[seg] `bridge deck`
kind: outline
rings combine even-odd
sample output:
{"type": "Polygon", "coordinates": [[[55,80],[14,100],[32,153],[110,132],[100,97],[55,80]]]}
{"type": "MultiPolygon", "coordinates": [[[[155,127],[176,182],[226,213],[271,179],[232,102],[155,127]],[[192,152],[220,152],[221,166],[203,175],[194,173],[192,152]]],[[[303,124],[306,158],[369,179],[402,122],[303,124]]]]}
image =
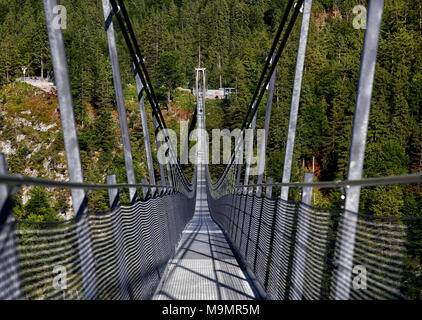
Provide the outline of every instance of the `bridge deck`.
{"type": "Polygon", "coordinates": [[[154,297],[157,300],[234,300],[255,299],[256,297],[246,276],[240,267],[221,229],[212,219],[209,212],[207,197],[205,190],[204,167],[198,166],[198,183],[195,213],[192,220],[184,231],[181,240],[174,257],[169,263],[164,274],[163,280],[154,297]]]}
{"type": "MultiPolygon", "coordinates": [[[[198,134],[198,146],[197,155],[199,162],[197,166],[197,191],[195,211],[193,218],[184,231],[181,240],[174,257],[169,263],[164,274],[163,279],[153,299],[158,300],[236,300],[255,299],[256,297],[246,276],[240,267],[221,229],[212,219],[209,211],[206,188],[205,169],[204,163],[207,156],[207,145],[204,132],[200,130],[198,134]]],[[[205,129],[205,113],[201,111],[198,115],[198,129],[205,129]]],[[[198,109],[202,110],[203,104],[202,99],[198,99],[198,109]]]]}

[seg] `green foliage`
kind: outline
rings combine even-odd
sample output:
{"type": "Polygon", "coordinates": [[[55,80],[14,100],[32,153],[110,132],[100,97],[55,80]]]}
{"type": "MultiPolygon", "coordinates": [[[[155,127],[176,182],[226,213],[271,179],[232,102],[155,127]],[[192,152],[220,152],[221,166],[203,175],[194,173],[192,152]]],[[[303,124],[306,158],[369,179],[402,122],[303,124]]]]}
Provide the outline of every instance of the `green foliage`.
{"type": "Polygon", "coordinates": [[[167,51],[162,54],[158,60],[155,70],[156,78],[156,82],[164,85],[168,93],[167,96],[169,103],[171,99],[171,93],[178,85],[182,85],[184,81],[184,77],[182,71],[182,66],[180,62],[180,56],[175,52],[167,51]]]}
{"type": "MultiPolygon", "coordinates": [[[[168,103],[167,117],[169,126],[178,130],[179,121],[190,117],[195,106],[192,95],[174,89],[179,86],[193,88],[195,79],[194,69],[199,66],[207,68],[208,88],[235,87],[238,93],[228,101],[207,101],[207,128],[240,128],[264,61],[287,1],[261,0],[219,0],[205,1],[162,0],[128,0],[126,4],[157,94],[161,101],[168,103]]],[[[350,141],[364,32],[353,28],[353,7],[357,4],[367,5],[367,1],[343,0],[314,0],[299,113],[292,180],[301,180],[303,171],[311,169],[314,160],[317,180],[346,179],[350,141]]],[[[386,1],[379,50],[369,125],[364,176],[395,175],[421,171],[422,123],[421,119],[422,61],[418,53],[422,51],[420,12],[421,1],[386,1]]],[[[107,173],[116,173],[120,183],[126,180],[110,63],[101,5],[97,2],[62,0],[68,11],[68,28],[64,31],[85,179],[92,182],[103,182],[107,173]]],[[[49,75],[52,69],[47,36],[41,2],[31,0],[13,1],[0,0],[0,84],[9,83],[22,75],[21,67],[26,64],[30,75],[49,75]]],[[[51,116],[58,103],[54,100],[37,100],[28,87],[8,85],[0,97],[1,107],[5,114],[5,121],[1,121],[2,141],[9,141],[16,152],[8,157],[9,167],[16,173],[23,173],[26,168],[36,169],[42,174],[48,174],[42,167],[46,158],[50,158],[50,166],[62,174],[66,173],[58,166],[64,162],[61,132],[47,135],[52,144],[27,158],[34,150],[34,146],[24,146],[16,141],[23,128],[9,119],[31,109],[38,120],[48,125],[59,120],[51,116]]],[[[295,26],[278,65],[272,116],[268,140],[266,176],[281,180],[300,25],[299,21],[295,26]]],[[[137,94],[133,76],[133,66],[123,38],[117,35],[119,55],[137,179],[145,177],[147,173],[137,94]]],[[[391,215],[420,213],[420,190],[400,186],[396,188],[374,188],[362,192],[362,209],[369,213],[391,215]]],[[[342,206],[339,191],[320,190],[315,200],[320,205],[342,206]]],[[[91,195],[92,208],[101,210],[107,203],[104,193],[91,195]]],[[[25,128],[25,133],[35,146],[43,136],[36,130],[25,128]]],[[[265,97],[258,113],[257,125],[262,127],[265,110],[265,97]]],[[[150,138],[154,146],[150,106],[146,101],[150,138]]],[[[222,167],[211,167],[213,179],[217,178],[222,167]]],[[[160,173],[156,165],[156,178],[160,173]]]]}
{"type": "Polygon", "coordinates": [[[50,205],[46,191],[42,188],[38,187],[35,187],[29,191],[30,198],[23,208],[24,210],[23,215],[18,218],[24,219],[29,222],[38,222],[36,223],[45,222],[56,222],[61,220],[59,216],[57,211],[50,205]]]}

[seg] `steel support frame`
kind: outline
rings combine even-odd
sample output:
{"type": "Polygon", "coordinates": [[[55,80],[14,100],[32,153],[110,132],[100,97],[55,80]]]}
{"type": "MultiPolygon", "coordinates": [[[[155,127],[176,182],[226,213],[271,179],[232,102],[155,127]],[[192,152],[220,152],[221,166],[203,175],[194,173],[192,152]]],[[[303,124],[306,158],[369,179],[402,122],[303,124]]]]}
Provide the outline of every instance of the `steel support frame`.
{"type": "Polygon", "coordinates": [[[145,108],[145,103],[143,94],[144,88],[139,75],[135,66],[134,67],[134,72],[137,89],[139,106],[140,107],[140,111],[144,140],[145,151],[147,159],[147,164],[149,176],[149,181],[151,185],[155,185],[156,183],[151,149],[151,145],[148,127],[148,123],[147,116],[145,108]]]}
{"type": "MultiPolygon", "coordinates": [[[[311,14],[312,4],[312,0],[305,0],[303,6],[303,14],[300,35],[297,58],[291,105],[288,133],[286,146],[282,182],[285,183],[289,183],[291,178],[291,172],[293,160],[294,147],[296,134],[297,122],[299,107],[302,85],[304,65],[305,60],[311,14]]],[[[287,201],[288,199],[289,187],[281,187],[281,199],[287,201]]]]}
{"type": "MultiPolygon", "coordinates": [[[[362,177],[366,145],[367,134],[375,71],[384,4],[384,0],[371,0],[369,4],[367,20],[367,27],[364,40],[357,93],[349,159],[348,174],[348,180],[360,180],[362,177]]],[[[359,208],[361,186],[351,186],[346,189],[345,210],[342,219],[340,235],[338,246],[337,272],[335,276],[334,295],[334,299],[339,300],[346,300],[350,298],[350,288],[352,277],[353,259],[355,243],[355,239],[359,208]]]]}
{"type": "MultiPolygon", "coordinates": [[[[51,52],[52,61],[55,77],[62,129],[69,176],[71,182],[83,182],[83,175],[77,131],[75,120],[73,102],[66,55],[63,36],[61,27],[56,25],[55,22],[57,15],[54,11],[58,6],[58,0],[43,0],[44,10],[46,21],[51,52]]],[[[87,209],[87,203],[85,191],[82,189],[72,189],[72,201],[76,222],[78,238],[78,250],[81,262],[81,269],[84,292],[85,299],[98,299],[97,283],[95,271],[95,263],[92,246],[92,241],[90,236],[87,209]]]]}
{"type": "MultiPolygon", "coordinates": [[[[264,140],[262,145],[259,151],[258,170],[258,175],[257,184],[263,184],[263,179],[264,174],[266,159],[266,150],[268,142],[268,137],[269,129],[271,118],[272,105],[274,93],[274,89],[276,77],[276,68],[271,77],[270,83],[269,83],[267,100],[265,117],[264,128],[264,140]]],[[[262,187],[258,185],[257,190],[257,195],[262,197],[262,187]]],[[[273,56],[272,60],[273,62],[274,58],[273,56]]]]}
{"type": "MultiPolygon", "coordinates": [[[[246,160],[246,164],[244,182],[244,186],[249,185],[249,180],[253,153],[254,136],[256,127],[257,113],[257,111],[254,116],[250,126],[249,131],[246,131],[245,136],[246,138],[246,134],[249,133],[249,135],[246,139],[245,143],[247,143],[246,160]]],[[[246,187],[245,186],[244,191],[250,193],[251,191],[248,191],[246,187]]],[[[253,192],[253,188],[252,187],[252,192],[253,192]]]]}
{"type": "MultiPolygon", "coordinates": [[[[272,193],[273,187],[270,185],[268,186],[266,186],[266,190],[264,191],[266,191],[265,196],[268,198],[272,198],[272,193]]],[[[267,177],[267,183],[270,184],[272,184],[274,181],[275,180],[271,177],[267,177]]]]}
{"type": "MultiPolygon", "coordinates": [[[[121,133],[125,162],[128,184],[136,184],[136,181],[133,162],[132,150],[130,140],[128,124],[125,105],[124,98],[120,68],[118,57],[116,42],[112,17],[114,15],[109,0],[102,0],[103,9],[109,50],[110,60],[112,68],[113,80],[115,91],[121,133]]],[[[136,188],[129,188],[130,201],[132,202],[136,201],[137,194],[136,188]]]]}
{"type": "Polygon", "coordinates": [[[159,166],[160,178],[159,185],[163,185],[162,186],[166,185],[166,181],[164,167],[160,160],[159,161],[159,156],[158,156],[161,149],[161,143],[159,137],[159,127],[158,122],[155,116],[153,114],[154,133],[154,134],[156,141],[157,151],[157,155],[159,166]]]}

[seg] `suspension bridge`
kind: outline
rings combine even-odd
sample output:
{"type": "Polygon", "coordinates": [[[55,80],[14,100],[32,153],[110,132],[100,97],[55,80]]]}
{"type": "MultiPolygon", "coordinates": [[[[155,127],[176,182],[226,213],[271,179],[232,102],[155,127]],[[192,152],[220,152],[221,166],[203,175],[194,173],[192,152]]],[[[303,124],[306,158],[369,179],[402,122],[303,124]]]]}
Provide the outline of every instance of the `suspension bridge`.
{"type": "MultiPolygon", "coordinates": [[[[153,114],[155,136],[167,129],[123,0],[102,0],[128,182],[118,185],[115,174],[107,176],[107,184],[84,183],[83,174],[62,30],[54,25],[57,0],[43,0],[60,111],[69,178],[66,182],[9,174],[5,157],[0,158],[0,299],[291,299],[412,299],[422,296],[417,267],[411,264],[420,259],[421,243],[414,236],[421,232],[422,220],[418,217],[379,217],[358,212],[361,187],[401,184],[421,184],[422,174],[362,179],[369,113],[384,0],[369,0],[367,27],[363,46],[347,181],[314,182],[313,173],[305,173],[304,182],[290,182],[297,119],[312,0],[288,1],[241,129],[244,138],[247,129],[256,130],[256,112],[267,91],[267,100],[264,130],[269,131],[276,67],[298,17],[302,18],[282,183],[277,183],[259,173],[256,184],[250,180],[250,161],[244,159],[240,143],[235,144],[228,164],[218,182],[211,179],[208,165],[209,151],[203,130],[198,130],[195,168],[192,181],[188,180],[177,157],[177,148],[167,136],[165,141],[156,140],[157,147],[166,143],[169,163],[158,165],[160,178],[156,182],[144,97],[148,99],[153,114]],[[149,176],[138,183],[135,177],[113,22],[117,22],[132,58],[138,93],[149,176]],[[13,214],[13,194],[23,186],[71,189],[74,219],[55,223],[32,223],[17,220],[13,214]],[[345,192],[344,208],[316,208],[311,205],[313,188],[342,188],[345,192]],[[88,211],[86,190],[108,190],[110,210],[101,213],[88,211]],[[301,201],[289,200],[289,188],[300,188],[301,201]],[[122,189],[129,189],[130,204],[122,204],[119,196],[122,189]],[[272,194],[275,187],[281,189],[281,194],[272,194]],[[235,161],[241,155],[241,164],[235,161]]],[[[196,79],[197,129],[206,129],[206,69],[198,69],[196,79]]],[[[265,166],[266,135],[260,154],[259,166],[265,166]]],[[[247,149],[253,149],[253,139],[249,139],[247,149]]]]}

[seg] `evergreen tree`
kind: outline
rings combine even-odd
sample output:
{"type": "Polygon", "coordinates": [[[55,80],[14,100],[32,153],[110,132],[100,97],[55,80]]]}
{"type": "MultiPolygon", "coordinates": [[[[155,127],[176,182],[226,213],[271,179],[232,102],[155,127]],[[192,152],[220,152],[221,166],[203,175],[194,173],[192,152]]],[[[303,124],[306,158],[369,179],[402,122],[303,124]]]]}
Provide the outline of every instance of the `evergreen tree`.
{"type": "Polygon", "coordinates": [[[24,207],[25,214],[24,218],[28,221],[35,222],[52,222],[59,221],[60,219],[57,213],[51,206],[48,200],[47,192],[42,188],[38,187],[34,187],[30,192],[30,198],[24,207]]]}

